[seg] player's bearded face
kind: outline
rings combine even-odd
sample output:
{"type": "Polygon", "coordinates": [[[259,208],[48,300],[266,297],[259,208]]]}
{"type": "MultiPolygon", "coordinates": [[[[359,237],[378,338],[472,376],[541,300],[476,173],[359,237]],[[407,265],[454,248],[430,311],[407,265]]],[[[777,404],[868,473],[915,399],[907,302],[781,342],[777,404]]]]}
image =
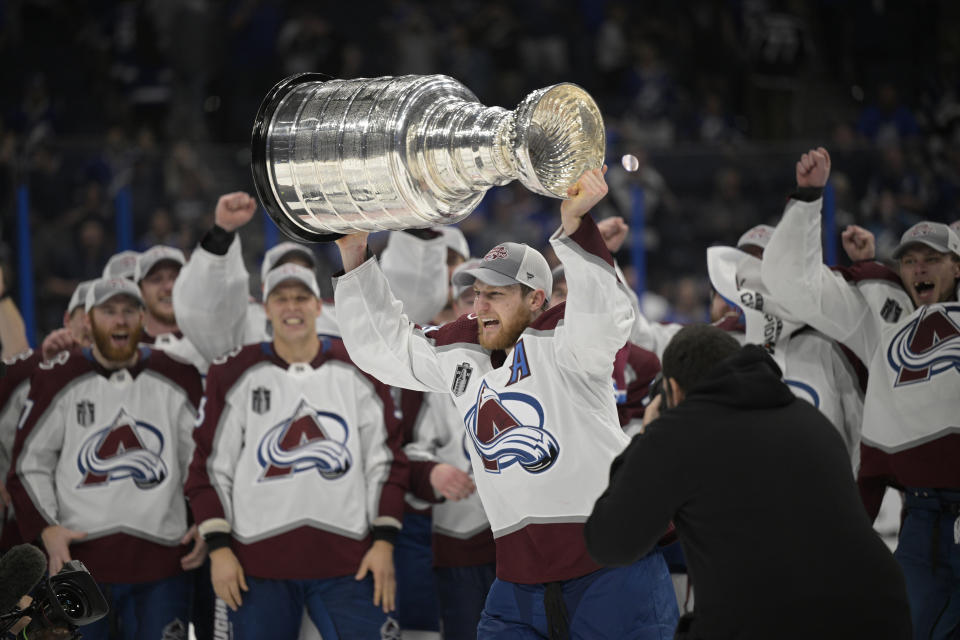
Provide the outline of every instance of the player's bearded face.
{"type": "Polygon", "coordinates": [[[519,284],[506,287],[497,287],[486,285],[478,281],[474,286],[476,294],[474,309],[477,316],[478,332],[478,340],[481,346],[489,350],[508,349],[515,344],[520,335],[533,320],[533,311],[530,307],[527,298],[519,284]]]}
{"type": "Polygon", "coordinates": [[[90,316],[91,330],[95,346],[106,359],[115,362],[127,362],[135,355],[142,333],[142,323],[143,313],[140,307],[134,301],[119,296],[91,309],[90,316]]]}
{"type": "Polygon", "coordinates": [[[917,306],[921,306],[954,299],[958,278],[960,278],[960,263],[953,254],[942,253],[924,245],[919,245],[906,251],[900,259],[900,273],[903,284],[917,306]]]}

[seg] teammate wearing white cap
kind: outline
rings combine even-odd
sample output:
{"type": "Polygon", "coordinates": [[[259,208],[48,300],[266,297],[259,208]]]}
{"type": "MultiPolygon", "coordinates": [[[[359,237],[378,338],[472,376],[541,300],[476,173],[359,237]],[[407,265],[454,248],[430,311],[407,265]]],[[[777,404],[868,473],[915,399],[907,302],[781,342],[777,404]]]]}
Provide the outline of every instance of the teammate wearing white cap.
{"type": "Polygon", "coordinates": [[[70,559],[82,560],[107,595],[113,615],[81,629],[85,639],[109,638],[111,622],[120,628],[121,638],[186,638],[192,579],[183,571],[200,565],[205,557],[205,547],[195,528],[188,528],[183,486],[193,449],[192,432],[201,395],[201,379],[193,367],[139,344],[144,312],[140,290],[127,279],[101,279],[88,286],[85,305],[93,338],[92,346],[81,351],[61,352],[53,361],[38,366],[18,429],[9,489],[17,512],[17,522],[25,540],[41,539],[49,558],[50,574],[56,573],[70,559]],[[184,546],[193,540],[193,550],[184,546]]]}
{"type": "Polygon", "coordinates": [[[108,260],[104,268],[102,278],[124,278],[134,280],[136,272],[136,267],[140,252],[129,250],[125,250],[111,256],[108,260]]]}
{"type": "Polygon", "coordinates": [[[944,223],[920,222],[906,231],[892,257],[899,261],[899,275],[874,262],[854,265],[861,274],[852,282],[822,266],[821,223],[822,190],[830,174],[830,155],[822,147],[804,154],[796,164],[797,191],[770,241],[762,263],[762,281],[790,312],[847,346],[868,365],[869,377],[865,400],[859,481],[870,517],[875,517],[886,485],[905,490],[905,514],[895,555],[904,570],[916,638],[950,638],[960,623],[960,467],[960,434],[956,433],[960,411],[960,306],[957,288],[960,281],[960,237],[944,223]]]}
{"type": "Polygon", "coordinates": [[[558,633],[597,638],[669,638],[676,623],[676,606],[669,575],[658,551],[627,567],[601,570],[586,553],[582,528],[594,500],[606,485],[609,464],[628,442],[619,425],[610,385],[615,353],[625,344],[634,315],[628,297],[612,267],[612,260],[588,212],[608,191],[600,170],[586,171],[561,207],[562,228],[550,242],[566,267],[570,292],[566,305],[545,312],[551,289],[551,272],[543,256],[525,245],[502,243],[487,253],[481,267],[458,273],[455,284],[474,281],[474,314],[425,333],[414,327],[400,312],[376,261],[366,257],[366,234],[353,234],[338,241],[346,273],[338,281],[334,297],[342,316],[352,320],[340,326],[352,358],[363,368],[389,384],[451,394],[467,433],[475,481],[497,543],[497,573],[478,628],[478,637],[544,637],[558,633]]]}
{"type": "Polygon", "coordinates": [[[394,608],[393,542],[400,526],[408,472],[388,388],[354,368],[340,340],[318,336],[314,328],[321,301],[313,271],[287,263],[268,272],[262,299],[275,333],[273,341],[249,346],[211,366],[201,423],[196,431],[197,448],[187,489],[192,509],[211,550],[211,577],[218,595],[230,606],[233,638],[297,637],[304,606],[325,638],[380,638],[391,626],[385,614],[394,608]]]}

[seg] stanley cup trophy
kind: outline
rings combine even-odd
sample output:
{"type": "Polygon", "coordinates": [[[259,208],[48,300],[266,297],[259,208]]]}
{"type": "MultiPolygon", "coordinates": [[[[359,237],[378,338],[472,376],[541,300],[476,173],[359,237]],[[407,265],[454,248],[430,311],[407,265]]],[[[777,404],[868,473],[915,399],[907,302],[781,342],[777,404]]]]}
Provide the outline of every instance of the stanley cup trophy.
{"type": "Polygon", "coordinates": [[[517,179],[534,193],[562,198],[583,172],[603,165],[605,137],[603,119],[595,102],[582,88],[566,82],[532,92],[515,111],[481,105],[473,93],[457,81],[445,75],[387,77],[336,81],[314,73],[294,75],[275,86],[262,102],[254,127],[252,141],[252,166],[256,190],[269,215],[285,234],[300,241],[327,242],[352,232],[418,228],[458,222],[470,214],[490,187],[517,179]]]}

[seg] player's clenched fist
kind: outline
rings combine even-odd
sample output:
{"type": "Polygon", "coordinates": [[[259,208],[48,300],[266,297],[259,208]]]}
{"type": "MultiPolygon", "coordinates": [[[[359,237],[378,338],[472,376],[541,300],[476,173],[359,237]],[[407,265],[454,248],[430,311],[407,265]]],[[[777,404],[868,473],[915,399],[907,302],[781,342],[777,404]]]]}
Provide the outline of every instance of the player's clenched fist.
{"type": "Polygon", "coordinates": [[[219,197],[215,211],[215,224],[229,232],[235,231],[251,220],[257,208],[256,200],[244,192],[232,192],[219,197]]]}
{"type": "Polygon", "coordinates": [[[567,189],[568,199],[563,201],[561,205],[561,217],[564,232],[569,236],[579,228],[581,218],[598,202],[607,194],[608,188],[604,178],[607,168],[605,164],[602,169],[594,169],[586,171],[573,186],[567,189]]]}
{"type": "Polygon", "coordinates": [[[243,569],[232,550],[228,547],[222,547],[210,552],[211,568],[211,581],[216,595],[224,601],[234,612],[242,605],[241,591],[249,591],[243,569]]]}
{"type": "Polygon", "coordinates": [[[796,165],[796,178],[798,187],[810,187],[821,188],[825,186],[829,177],[831,165],[829,153],[823,146],[803,154],[796,165]]]}

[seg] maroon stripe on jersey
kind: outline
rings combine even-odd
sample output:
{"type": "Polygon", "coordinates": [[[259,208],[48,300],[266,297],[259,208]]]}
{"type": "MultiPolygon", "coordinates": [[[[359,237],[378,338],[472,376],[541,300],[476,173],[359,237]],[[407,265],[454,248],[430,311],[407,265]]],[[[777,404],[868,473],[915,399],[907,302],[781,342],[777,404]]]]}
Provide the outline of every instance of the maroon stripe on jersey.
{"type": "Polygon", "coordinates": [[[862,392],[866,392],[868,377],[868,371],[863,362],[849,349],[845,346],[839,343],[835,343],[840,349],[845,357],[853,368],[856,374],[859,386],[862,392]]]}
{"type": "Polygon", "coordinates": [[[552,523],[548,524],[530,524],[519,530],[496,539],[496,576],[502,580],[523,584],[533,584],[571,579],[585,575],[602,568],[590,558],[586,549],[582,523],[552,523]]]}
{"type": "Polygon", "coordinates": [[[358,541],[308,526],[304,526],[254,543],[244,544],[234,539],[231,545],[244,570],[244,574],[266,579],[320,579],[355,574],[364,555],[370,547],[370,537],[358,541]]]}
{"type": "Polygon", "coordinates": [[[69,546],[72,559],[81,560],[98,583],[139,583],[160,580],[172,577],[182,572],[180,558],[188,554],[191,549],[187,546],[165,546],[127,534],[113,534],[96,540],[75,542],[69,546]]]}
{"type": "Polygon", "coordinates": [[[20,385],[27,382],[41,360],[41,355],[40,351],[31,351],[28,356],[9,360],[5,360],[6,368],[4,374],[0,379],[0,407],[5,406],[9,399],[20,385]]]}
{"type": "Polygon", "coordinates": [[[476,317],[472,314],[462,316],[456,320],[445,324],[439,327],[433,328],[425,333],[427,337],[435,340],[437,346],[441,346],[460,343],[473,344],[478,344],[478,327],[476,317]]]}
{"type": "Polygon", "coordinates": [[[185,391],[190,402],[196,411],[199,407],[203,392],[203,381],[197,369],[191,364],[176,360],[159,350],[150,349],[148,357],[142,359],[145,370],[149,370],[162,376],[185,391]]]}
{"type": "MultiPolygon", "coordinates": [[[[870,483],[870,479],[884,479],[888,485],[906,488],[921,488],[925,487],[960,490],[960,466],[956,463],[960,458],[960,434],[951,433],[931,441],[894,453],[886,453],[879,449],[865,443],[861,444],[861,466],[858,478],[860,482],[862,495],[865,488],[876,487],[870,483]]],[[[869,502],[865,501],[868,510],[872,508],[875,497],[867,496],[869,502]]]]}
{"type": "Polygon", "coordinates": [[[841,275],[849,282],[857,283],[870,280],[885,280],[898,287],[903,288],[902,281],[897,273],[881,263],[874,261],[860,261],[848,267],[836,266],[831,268],[831,270],[841,275]]]}
{"type": "Polygon", "coordinates": [[[26,440],[41,419],[50,409],[60,392],[75,379],[94,371],[91,361],[81,355],[79,351],[75,350],[70,352],[65,362],[36,368],[30,382],[31,386],[28,400],[32,405],[23,425],[16,435],[11,460],[11,468],[7,480],[7,488],[13,500],[14,509],[17,514],[17,522],[23,539],[31,541],[35,540],[43,529],[50,524],[33,503],[20,478],[16,472],[18,460],[26,440]]]}
{"type": "Polygon", "coordinates": [[[432,535],[433,563],[435,567],[465,567],[486,564],[493,564],[496,560],[496,547],[491,530],[488,528],[471,538],[461,539],[437,533],[432,535]]]}
{"type": "MultiPolygon", "coordinates": [[[[438,498],[429,478],[431,472],[438,463],[433,461],[421,461],[410,460],[410,491],[416,497],[431,503],[439,503],[443,501],[442,497],[438,498]]],[[[407,511],[417,513],[429,513],[429,509],[417,509],[408,504],[407,511]]]]}
{"type": "Polygon", "coordinates": [[[632,419],[642,419],[644,408],[643,402],[648,394],[650,384],[662,367],[656,354],[628,342],[627,366],[632,370],[635,377],[627,386],[627,398],[625,403],[617,405],[619,420],[622,427],[627,425],[632,419]]]}
{"type": "Polygon", "coordinates": [[[424,396],[423,392],[406,389],[400,389],[401,428],[403,433],[403,439],[402,444],[405,445],[412,442],[416,439],[414,431],[420,412],[423,407],[424,396]]]}
{"type": "Polygon", "coordinates": [[[578,229],[568,237],[575,242],[581,247],[590,253],[601,258],[612,267],[614,267],[614,261],[592,217],[588,214],[581,218],[581,222],[578,229]]]}

